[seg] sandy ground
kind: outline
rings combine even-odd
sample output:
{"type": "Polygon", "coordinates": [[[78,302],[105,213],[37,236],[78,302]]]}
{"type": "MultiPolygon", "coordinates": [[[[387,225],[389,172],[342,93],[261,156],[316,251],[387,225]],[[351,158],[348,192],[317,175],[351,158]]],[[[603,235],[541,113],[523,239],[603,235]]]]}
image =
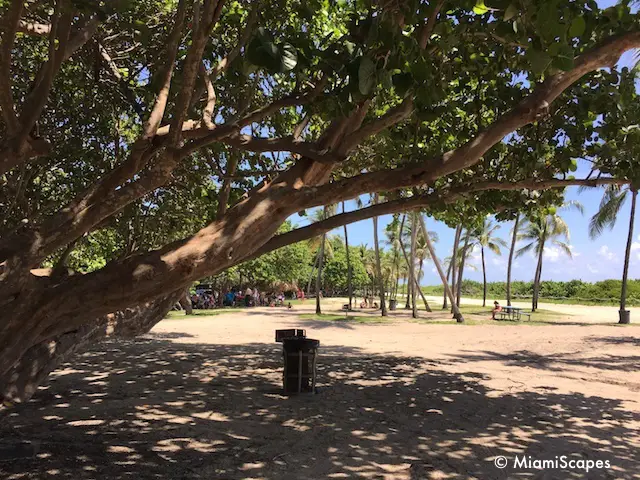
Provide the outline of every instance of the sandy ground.
{"type": "MultiPolygon", "coordinates": [[[[410,323],[402,311],[386,324],[301,320],[297,315],[313,310],[311,301],[293,310],[262,308],[213,316],[164,320],[146,337],[132,341],[106,343],[86,353],[53,374],[50,384],[39,391],[31,402],[0,414],[0,478],[59,479],[163,479],[313,479],[336,478],[411,479],[579,479],[640,478],[640,327],[580,324],[576,319],[607,321],[611,312],[590,307],[571,308],[570,325],[469,325],[410,323]],[[322,341],[317,396],[282,397],[280,345],[273,342],[275,328],[305,328],[309,336],[322,341]],[[580,460],[572,469],[530,469],[512,466],[515,455],[525,455],[532,460],[580,460]],[[610,462],[610,468],[585,470],[586,460],[610,462]],[[498,469],[493,462],[500,455],[507,457],[508,468],[498,469]]],[[[429,318],[445,319],[449,316],[438,312],[429,318]]],[[[340,301],[331,303],[329,310],[339,308],[340,301]]]]}

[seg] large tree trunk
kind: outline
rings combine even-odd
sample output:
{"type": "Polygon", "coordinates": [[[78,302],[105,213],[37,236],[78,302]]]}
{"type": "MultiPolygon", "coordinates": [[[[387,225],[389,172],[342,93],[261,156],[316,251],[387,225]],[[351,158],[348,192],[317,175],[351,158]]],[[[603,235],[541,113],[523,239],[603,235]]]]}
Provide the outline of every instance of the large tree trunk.
{"type": "Polygon", "coordinates": [[[428,232],[424,218],[421,214],[420,219],[422,228],[425,235],[425,239],[427,247],[435,265],[444,287],[445,293],[450,299],[454,316],[458,323],[464,322],[464,318],[457,307],[453,296],[453,292],[449,285],[446,277],[445,277],[443,269],[437,256],[431,240],[427,233],[428,232]]]}
{"type": "MultiPolygon", "coordinates": [[[[347,226],[346,223],[344,226],[345,244],[346,253],[347,269],[348,300],[349,310],[353,309],[352,302],[353,293],[352,276],[352,270],[351,266],[350,257],[347,226]]],[[[345,202],[342,202],[342,208],[344,214],[345,212],[345,202]]]]}
{"type": "MultiPolygon", "coordinates": [[[[457,294],[457,278],[458,260],[458,254],[460,239],[462,231],[462,226],[460,223],[456,228],[453,245],[451,261],[452,263],[452,267],[451,290],[457,294]]],[[[453,311],[453,304],[452,306],[452,313],[453,311]]],[[[457,301],[455,305],[458,305],[457,301]]]]}
{"type": "Polygon", "coordinates": [[[324,233],[322,236],[319,253],[318,254],[318,267],[316,279],[316,314],[321,315],[321,304],[320,300],[322,283],[322,272],[324,260],[324,255],[326,236],[324,233]]]}
{"type": "Polygon", "coordinates": [[[191,301],[191,297],[189,291],[189,289],[186,289],[181,297],[180,296],[179,302],[180,306],[184,309],[186,315],[192,315],[193,313],[193,306],[191,301]]]}
{"type": "Polygon", "coordinates": [[[483,305],[481,306],[486,307],[487,285],[486,270],[485,261],[484,246],[481,246],[481,258],[482,262],[483,282],[483,305]]]}
{"type": "Polygon", "coordinates": [[[27,401],[34,394],[38,387],[49,374],[74,354],[99,341],[112,338],[129,338],[148,332],[151,328],[165,317],[167,313],[184,293],[183,288],[172,294],[137,307],[101,317],[83,325],[75,331],[67,332],[50,339],[37,343],[27,350],[10,370],[0,377],[0,403],[11,403],[27,401]]]}
{"type": "MultiPolygon", "coordinates": [[[[384,280],[382,275],[380,254],[378,234],[378,217],[373,217],[374,235],[374,248],[375,256],[376,274],[379,291],[381,311],[381,316],[387,316],[386,302],[385,297],[385,289],[384,280]]],[[[378,203],[379,198],[377,194],[374,197],[374,203],[378,203]]]]}
{"type": "Polygon", "coordinates": [[[629,227],[623,271],[620,306],[620,316],[619,323],[623,324],[630,323],[630,319],[625,315],[626,307],[627,286],[628,278],[628,273],[633,236],[637,195],[637,190],[632,189],[632,196],[630,218],[629,227]]]}
{"type": "Polygon", "coordinates": [[[507,275],[506,291],[507,303],[508,306],[511,306],[511,276],[513,260],[517,238],[520,216],[521,215],[517,214],[514,225],[508,262],[507,275]]]}

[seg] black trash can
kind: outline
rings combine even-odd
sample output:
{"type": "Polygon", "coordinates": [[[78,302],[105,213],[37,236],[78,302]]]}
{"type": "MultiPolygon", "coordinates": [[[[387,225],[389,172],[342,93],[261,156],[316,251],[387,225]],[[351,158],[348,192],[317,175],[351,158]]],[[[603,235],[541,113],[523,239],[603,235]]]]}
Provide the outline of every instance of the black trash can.
{"type": "Polygon", "coordinates": [[[630,311],[628,310],[619,310],[619,323],[622,324],[630,324],[630,311]]]}
{"type": "Polygon", "coordinates": [[[389,302],[389,310],[392,311],[396,310],[397,304],[397,300],[395,299],[390,299],[389,302]]]}
{"type": "Polygon", "coordinates": [[[283,339],[283,357],[284,361],[283,384],[284,394],[315,393],[316,379],[316,369],[317,351],[320,344],[319,340],[305,338],[303,337],[289,337],[283,339]]]}

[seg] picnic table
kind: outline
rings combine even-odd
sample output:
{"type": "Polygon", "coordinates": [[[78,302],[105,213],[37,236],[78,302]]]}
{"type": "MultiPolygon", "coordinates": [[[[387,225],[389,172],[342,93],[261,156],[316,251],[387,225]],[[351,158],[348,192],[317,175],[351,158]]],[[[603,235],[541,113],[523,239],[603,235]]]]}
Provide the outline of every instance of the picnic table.
{"type": "Polygon", "coordinates": [[[523,315],[527,316],[530,320],[530,313],[523,312],[523,310],[521,307],[509,306],[504,306],[499,313],[501,319],[515,320],[520,321],[523,315]]]}

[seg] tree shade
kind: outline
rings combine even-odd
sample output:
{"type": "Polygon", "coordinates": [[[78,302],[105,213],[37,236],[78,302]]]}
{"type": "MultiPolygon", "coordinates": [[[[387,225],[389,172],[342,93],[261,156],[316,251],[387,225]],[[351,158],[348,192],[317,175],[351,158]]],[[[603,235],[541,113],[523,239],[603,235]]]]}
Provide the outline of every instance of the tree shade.
{"type": "Polygon", "coordinates": [[[77,346],[84,328],[120,322],[131,332],[150,328],[139,309],[156,311],[193,281],[222,272],[251,258],[351,221],[419,207],[451,224],[492,213],[508,219],[520,212],[560,203],[565,185],[622,185],[634,181],[636,159],[618,155],[615,142],[597,152],[603,130],[622,121],[610,112],[635,100],[632,71],[612,69],[623,52],[640,46],[638,18],[625,1],[602,11],[593,0],[448,1],[364,2],[295,1],[161,0],[99,2],[62,0],[27,3],[20,0],[0,1],[3,28],[0,49],[0,209],[0,384],[40,372],[29,361],[46,345],[77,346]],[[376,192],[384,193],[384,202],[276,236],[279,227],[294,213],[376,192]],[[575,180],[576,157],[603,157],[601,175],[575,180]],[[89,264],[77,264],[82,249],[96,252],[89,264]]]}

